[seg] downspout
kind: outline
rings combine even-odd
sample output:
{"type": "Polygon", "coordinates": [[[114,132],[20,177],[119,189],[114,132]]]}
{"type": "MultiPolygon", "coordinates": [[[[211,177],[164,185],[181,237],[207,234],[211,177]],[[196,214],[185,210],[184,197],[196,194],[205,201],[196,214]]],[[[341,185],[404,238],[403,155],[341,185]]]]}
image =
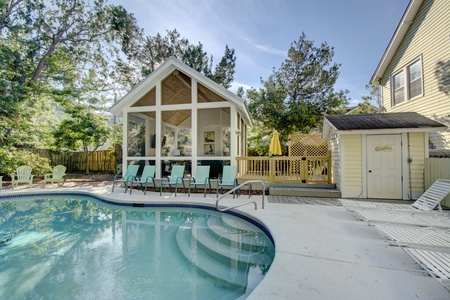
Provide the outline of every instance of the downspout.
{"type": "Polygon", "coordinates": [[[408,196],[409,200],[412,200],[412,184],[411,171],[411,167],[412,159],[410,155],[410,134],[408,131],[407,136],[407,140],[408,146],[407,144],[408,150],[408,156],[407,160],[409,173],[409,192],[408,196]]]}

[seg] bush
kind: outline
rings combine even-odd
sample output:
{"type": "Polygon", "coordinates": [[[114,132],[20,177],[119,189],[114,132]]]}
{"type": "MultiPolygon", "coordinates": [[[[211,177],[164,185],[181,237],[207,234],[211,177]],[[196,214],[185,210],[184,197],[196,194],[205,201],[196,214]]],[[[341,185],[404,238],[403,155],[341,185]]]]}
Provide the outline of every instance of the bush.
{"type": "Polygon", "coordinates": [[[48,158],[43,158],[38,155],[25,150],[18,150],[14,148],[0,148],[0,175],[10,176],[19,166],[24,165],[28,165],[32,167],[32,173],[35,175],[42,175],[51,172],[50,162],[48,158]]]}

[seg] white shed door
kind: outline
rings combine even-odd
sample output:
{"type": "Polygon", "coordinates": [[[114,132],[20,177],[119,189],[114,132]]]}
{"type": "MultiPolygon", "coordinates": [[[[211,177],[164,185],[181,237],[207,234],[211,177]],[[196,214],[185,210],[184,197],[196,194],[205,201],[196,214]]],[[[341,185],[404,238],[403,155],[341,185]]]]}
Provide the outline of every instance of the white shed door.
{"type": "Polygon", "coordinates": [[[402,187],[401,142],[401,135],[367,135],[367,172],[368,198],[402,199],[402,187]]]}

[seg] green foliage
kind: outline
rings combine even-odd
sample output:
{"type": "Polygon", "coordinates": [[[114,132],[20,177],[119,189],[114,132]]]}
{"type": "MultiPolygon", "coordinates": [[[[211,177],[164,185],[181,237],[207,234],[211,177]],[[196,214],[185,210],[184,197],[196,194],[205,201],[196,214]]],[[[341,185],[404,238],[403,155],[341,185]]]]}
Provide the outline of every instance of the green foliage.
{"type": "Polygon", "coordinates": [[[263,87],[258,90],[254,89],[247,91],[248,106],[253,118],[268,128],[277,130],[286,142],[289,133],[300,132],[308,133],[319,126],[323,119],[324,114],[341,113],[348,101],[346,95],[349,91],[334,91],[333,87],[338,77],[340,64],[332,63],[335,50],[326,43],[322,43],[320,47],[314,46],[313,42],[306,39],[304,32],[298,40],[291,44],[287,58],[278,70],[274,70],[266,81],[261,80],[263,87]]]}
{"type": "Polygon", "coordinates": [[[143,122],[137,122],[130,120],[128,123],[128,155],[131,156],[145,156],[145,123],[143,122]]]}
{"type": "Polygon", "coordinates": [[[228,89],[234,77],[236,56],[234,49],[230,49],[226,44],[224,55],[213,71],[212,70],[213,57],[209,58],[201,43],[195,44],[190,44],[189,40],[181,37],[180,33],[175,29],[167,31],[167,36],[162,36],[158,33],[154,38],[150,36],[133,39],[133,46],[126,49],[127,59],[117,58],[117,67],[114,72],[115,80],[121,83],[125,89],[129,90],[144,78],[150,74],[166,60],[170,57],[174,57],[228,89]]]}
{"type": "Polygon", "coordinates": [[[50,2],[43,0],[0,1],[1,16],[0,22],[0,144],[7,147],[24,145],[35,146],[48,146],[52,141],[50,133],[64,116],[63,110],[76,102],[97,111],[104,110],[111,85],[109,74],[114,66],[110,63],[119,53],[119,49],[129,49],[134,38],[140,35],[140,31],[133,16],[120,6],[107,5],[104,0],[95,1],[81,0],[55,0],[50,2]]]}
{"type": "Polygon", "coordinates": [[[384,105],[383,107],[381,95],[380,86],[376,85],[371,85],[367,84],[365,89],[369,91],[369,95],[360,97],[364,100],[364,102],[359,104],[358,103],[357,111],[359,111],[354,113],[377,113],[384,112],[385,110],[384,105]],[[375,106],[372,104],[374,102],[375,106]]]}
{"type": "MultiPolygon", "coordinates": [[[[55,148],[62,150],[77,150],[82,149],[87,154],[91,151],[95,151],[100,146],[104,144],[108,138],[109,130],[106,119],[91,111],[82,105],[76,105],[67,111],[71,117],[64,119],[54,132],[55,148]]],[[[86,174],[89,174],[89,155],[86,155],[86,174]]]]}
{"type": "Polygon", "coordinates": [[[32,173],[36,175],[42,175],[48,173],[51,169],[50,163],[47,158],[43,158],[26,150],[17,150],[14,148],[0,148],[0,174],[3,175],[10,176],[18,167],[23,165],[27,165],[31,166],[33,170],[32,173]]]}

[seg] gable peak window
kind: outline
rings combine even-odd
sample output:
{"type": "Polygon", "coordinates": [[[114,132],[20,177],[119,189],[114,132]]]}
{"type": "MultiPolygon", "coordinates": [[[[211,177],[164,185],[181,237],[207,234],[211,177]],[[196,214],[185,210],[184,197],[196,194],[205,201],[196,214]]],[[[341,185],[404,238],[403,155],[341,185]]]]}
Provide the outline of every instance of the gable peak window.
{"type": "Polygon", "coordinates": [[[422,62],[421,57],[406,66],[398,72],[392,76],[392,106],[395,106],[401,103],[408,101],[412,99],[423,95],[423,85],[422,66],[422,62]]]}

